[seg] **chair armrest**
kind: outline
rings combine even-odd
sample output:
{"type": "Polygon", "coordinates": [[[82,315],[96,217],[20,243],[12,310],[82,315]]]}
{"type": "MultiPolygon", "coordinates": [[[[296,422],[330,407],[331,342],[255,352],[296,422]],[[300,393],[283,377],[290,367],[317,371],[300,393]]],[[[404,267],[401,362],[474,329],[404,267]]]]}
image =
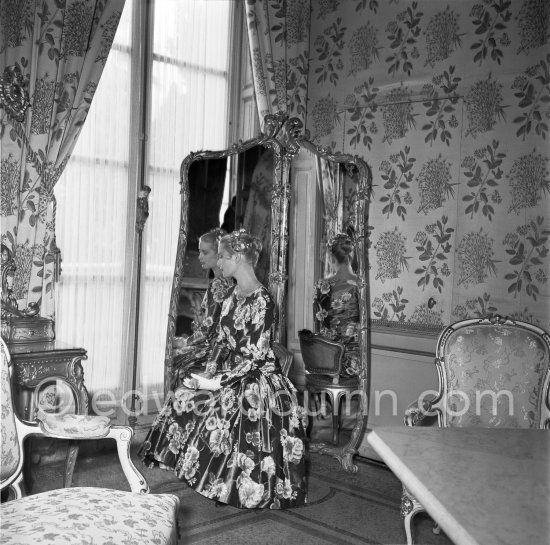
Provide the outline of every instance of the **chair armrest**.
{"type": "Polygon", "coordinates": [[[416,401],[409,405],[406,410],[404,416],[404,424],[409,427],[420,426],[433,426],[437,421],[437,410],[432,410],[433,404],[435,398],[430,399],[422,399],[422,406],[419,406],[419,400],[416,401]]]}
{"type": "Polygon", "coordinates": [[[130,486],[131,491],[135,493],[149,493],[149,487],[145,479],[132,462],[130,454],[130,446],[134,431],[128,426],[111,425],[109,417],[69,414],[61,415],[46,413],[39,411],[37,417],[39,426],[31,433],[59,439],[74,440],[86,440],[104,438],[115,439],[117,447],[117,452],[122,469],[130,486]]]}
{"type": "Polygon", "coordinates": [[[91,439],[108,437],[110,428],[110,419],[107,417],[70,414],[66,414],[60,415],[38,411],[36,418],[44,435],[64,439],[91,439]]]}
{"type": "Polygon", "coordinates": [[[131,491],[135,493],[148,493],[150,489],[144,476],[140,473],[131,460],[130,452],[131,440],[133,436],[133,429],[128,426],[117,426],[111,426],[108,438],[116,439],[118,457],[125,475],[130,485],[131,491]]]}

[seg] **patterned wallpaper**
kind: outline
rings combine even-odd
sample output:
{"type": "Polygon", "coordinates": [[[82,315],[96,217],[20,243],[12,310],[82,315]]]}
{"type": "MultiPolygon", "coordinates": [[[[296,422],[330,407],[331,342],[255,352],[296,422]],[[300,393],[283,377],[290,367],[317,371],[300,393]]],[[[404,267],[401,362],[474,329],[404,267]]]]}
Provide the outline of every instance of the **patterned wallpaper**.
{"type": "Polygon", "coordinates": [[[495,0],[448,2],[440,0],[312,0],[307,126],[315,143],[362,157],[372,168],[374,181],[373,200],[370,211],[370,250],[371,318],[388,327],[401,323],[408,328],[439,327],[460,319],[495,312],[529,321],[550,330],[550,310],[548,273],[550,240],[549,199],[550,187],[548,129],[550,114],[550,2],[546,0],[495,0]]]}

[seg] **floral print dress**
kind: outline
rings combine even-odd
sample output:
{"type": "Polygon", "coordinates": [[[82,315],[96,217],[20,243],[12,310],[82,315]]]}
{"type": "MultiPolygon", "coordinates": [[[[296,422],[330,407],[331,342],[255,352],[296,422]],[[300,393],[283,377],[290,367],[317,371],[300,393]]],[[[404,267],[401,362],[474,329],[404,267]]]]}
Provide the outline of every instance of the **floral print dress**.
{"type": "Polygon", "coordinates": [[[284,509],[303,505],[306,501],[305,454],[305,429],[307,422],[304,409],[298,405],[294,386],[282,373],[272,349],[271,329],[274,319],[274,304],[266,288],[262,286],[246,297],[238,296],[235,289],[223,302],[215,347],[209,359],[215,359],[219,366],[225,361],[229,370],[221,375],[221,388],[215,391],[193,390],[182,387],[164,405],[139,452],[145,464],[175,470],[175,475],[205,497],[240,508],[261,508],[284,509]]]}
{"type": "Polygon", "coordinates": [[[360,360],[358,338],[359,323],[360,319],[359,312],[359,294],[357,282],[353,280],[343,280],[334,276],[318,281],[315,286],[315,293],[313,302],[315,325],[315,332],[345,345],[345,351],[342,366],[342,377],[358,376],[360,370],[360,360]]]}
{"type": "Polygon", "coordinates": [[[216,277],[209,283],[201,304],[202,314],[200,322],[194,324],[194,333],[187,338],[185,347],[174,349],[174,378],[171,389],[181,386],[183,379],[192,371],[202,371],[206,369],[207,358],[211,351],[211,346],[215,336],[223,302],[234,285],[234,282],[223,277],[216,277]]]}

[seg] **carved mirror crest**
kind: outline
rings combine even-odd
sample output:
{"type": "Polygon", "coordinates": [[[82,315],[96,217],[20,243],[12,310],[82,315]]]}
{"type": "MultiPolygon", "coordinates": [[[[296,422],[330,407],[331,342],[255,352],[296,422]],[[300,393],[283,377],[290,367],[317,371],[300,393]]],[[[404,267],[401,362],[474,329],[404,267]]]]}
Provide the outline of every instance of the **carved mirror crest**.
{"type": "MultiPolygon", "coordinates": [[[[281,114],[265,116],[265,132],[257,138],[235,144],[226,150],[192,152],[183,160],[180,171],[181,199],[180,223],[170,304],[165,359],[165,392],[170,389],[174,352],[174,340],[176,336],[190,333],[191,324],[200,310],[200,304],[209,280],[198,260],[198,243],[200,235],[216,227],[222,227],[228,232],[243,227],[262,240],[263,248],[256,269],[258,278],[270,291],[278,309],[284,309],[285,302],[287,221],[288,209],[288,159],[284,154],[284,148],[276,138],[287,117],[281,114]]],[[[285,312],[280,311],[276,317],[273,334],[275,341],[280,341],[284,333],[285,312]]]]}

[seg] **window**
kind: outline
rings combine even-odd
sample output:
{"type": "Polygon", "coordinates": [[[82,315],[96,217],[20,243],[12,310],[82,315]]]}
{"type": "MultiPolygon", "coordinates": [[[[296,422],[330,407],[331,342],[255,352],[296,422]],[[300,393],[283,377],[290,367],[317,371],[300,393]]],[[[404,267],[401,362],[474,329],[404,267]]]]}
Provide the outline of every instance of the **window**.
{"type": "MultiPolygon", "coordinates": [[[[87,119],[69,163],[56,187],[57,209],[57,242],[62,251],[62,274],[57,290],[57,336],[61,341],[84,347],[90,357],[85,366],[85,383],[92,397],[103,401],[102,410],[127,400],[134,381],[150,414],[163,399],[164,356],[169,303],[180,216],[179,168],[182,160],[191,150],[220,149],[228,146],[230,118],[238,113],[229,110],[232,69],[231,51],[240,52],[240,46],[234,47],[238,3],[222,0],[157,0],[151,3],[127,0],[116,37],[87,119]],[[150,187],[149,214],[143,233],[141,260],[135,226],[136,202],[141,183],[150,187]],[[134,379],[134,359],[137,363],[137,373],[134,379]],[[135,326],[139,309],[139,331],[135,326]]],[[[124,410],[117,419],[124,420],[124,410]]]]}

